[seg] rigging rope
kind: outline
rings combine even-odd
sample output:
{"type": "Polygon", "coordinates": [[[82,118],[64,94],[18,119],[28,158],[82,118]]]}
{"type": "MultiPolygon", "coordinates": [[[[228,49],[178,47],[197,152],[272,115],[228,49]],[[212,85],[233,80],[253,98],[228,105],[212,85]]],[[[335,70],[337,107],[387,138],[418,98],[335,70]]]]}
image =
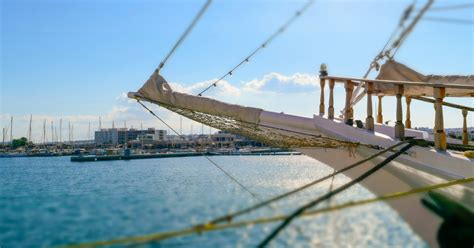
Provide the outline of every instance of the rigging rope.
{"type": "Polygon", "coordinates": [[[200,96],[207,91],[213,87],[216,87],[218,83],[228,76],[232,76],[233,72],[245,63],[248,63],[253,56],[258,52],[264,48],[275,39],[278,35],[282,33],[299,17],[314,3],[314,0],[309,0],[302,8],[295,12],[295,14],[288,20],[267,39],[258,47],[255,49],[239,63],[226,73],[204,89],[196,95],[200,96]]]}
{"type": "MultiPolygon", "coordinates": [[[[80,248],[104,246],[134,244],[142,244],[160,241],[171,238],[195,234],[200,234],[206,232],[216,231],[253,225],[270,223],[287,219],[290,216],[284,215],[277,216],[259,218],[255,219],[217,225],[210,224],[203,226],[195,226],[188,228],[172,231],[163,232],[139,236],[127,237],[110,240],[99,241],[75,244],[63,246],[70,248],[80,248]]],[[[392,200],[427,192],[434,190],[441,189],[457,185],[474,182],[474,177],[470,177],[427,186],[401,192],[394,193],[367,199],[355,201],[351,201],[341,204],[304,212],[299,216],[304,217],[314,216],[318,214],[331,212],[378,202],[392,200]]]]}
{"type": "Polygon", "coordinates": [[[383,161],[353,180],[335,189],[334,190],[319,197],[309,203],[304,205],[294,212],[287,218],[269,235],[260,243],[258,247],[263,247],[267,246],[269,242],[279,234],[286,226],[290,224],[293,219],[304,213],[307,209],[311,208],[324,201],[327,200],[351,187],[356,184],[362,181],[377,171],[402,154],[415,145],[415,142],[411,141],[408,144],[395,153],[391,155],[383,161]]]}
{"type": "Polygon", "coordinates": [[[161,118],[157,115],[150,109],[139,100],[137,98],[137,102],[151,114],[156,118],[159,120],[169,128],[181,138],[184,140],[186,139],[174,129],[167,123],[161,118]]]}
{"type": "MultiPolygon", "coordinates": [[[[260,200],[257,196],[246,187],[238,180],[226,171],[214,161],[206,155],[204,154],[202,155],[213,165],[221,171],[229,178],[233,181],[237,183],[242,189],[251,195],[254,199],[259,200],[260,200]]],[[[150,109],[139,100],[137,98],[137,102],[142,106],[151,114],[159,120],[169,128],[179,137],[185,141],[185,137],[174,129],[167,123],[150,109]]]]}
{"type": "Polygon", "coordinates": [[[204,156],[205,158],[217,168],[222,171],[222,172],[236,183],[253,197],[254,199],[259,200],[260,200],[257,196],[257,195],[253,193],[245,186],[234,177],[226,171],[220,166],[212,160],[207,156],[204,156]]]}
{"type": "Polygon", "coordinates": [[[423,20],[425,21],[440,22],[457,24],[472,25],[474,24],[474,21],[472,20],[462,19],[450,18],[438,17],[434,17],[428,16],[430,17],[424,17],[423,20]]]}
{"type": "Polygon", "coordinates": [[[230,221],[236,217],[250,212],[255,210],[292,195],[326,180],[330,178],[334,178],[337,175],[354,168],[383,154],[394,149],[399,146],[407,142],[400,142],[390,147],[372,155],[355,163],[345,167],[338,171],[334,171],[334,172],[316,180],[290,191],[261,202],[252,206],[246,208],[224,216],[216,218],[202,225],[216,224],[222,222],[226,221],[230,221]]]}
{"type": "Polygon", "coordinates": [[[411,24],[405,29],[398,40],[396,40],[392,46],[395,50],[391,56],[390,59],[394,57],[398,51],[401,46],[404,42],[408,36],[413,30],[416,25],[420,20],[423,16],[429,9],[434,2],[434,0],[429,0],[428,2],[413,20],[411,24]]]}
{"type": "Polygon", "coordinates": [[[446,11],[462,9],[470,8],[474,8],[474,3],[468,3],[466,4],[453,5],[445,6],[434,7],[430,8],[430,11],[446,11]]]}
{"type": "Polygon", "coordinates": [[[191,23],[180,37],[175,44],[162,61],[159,65],[157,69],[159,71],[162,69],[167,61],[175,51],[181,43],[187,36],[192,30],[204,13],[205,13],[212,1],[213,0],[207,0],[203,7],[201,9],[195,17],[191,23]]]}
{"type": "MultiPolygon", "coordinates": [[[[394,58],[399,49],[402,45],[408,36],[413,30],[416,25],[420,20],[422,16],[426,13],[431,6],[435,0],[429,0],[426,4],[414,18],[408,26],[402,30],[398,38],[392,42],[390,48],[386,49],[386,45],[384,48],[373,60],[363,78],[367,78],[369,74],[372,70],[374,68],[378,69],[379,65],[379,61],[385,58],[385,57],[390,60],[394,58]]],[[[361,100],[362,100],[366,93],[365,90],[359,94],[359,92],[365,84],[365,82],[360,82],[362,83],[358,84],[352,95],[352,98],[349,107],[351,108],[361,100]]],[[[417,1],[415,0],[412,4],[408,6],[401,18],[399,25],[394,33],[397,33],[399,29],[403,27],[405,22],[409,19],[412,12],[417,1]]],[[[345,107],[341,112],[341,115],[347,111],[345,107]]],[[[392,39],[393,33],[389,40],[390,41],[392,39]]]]}

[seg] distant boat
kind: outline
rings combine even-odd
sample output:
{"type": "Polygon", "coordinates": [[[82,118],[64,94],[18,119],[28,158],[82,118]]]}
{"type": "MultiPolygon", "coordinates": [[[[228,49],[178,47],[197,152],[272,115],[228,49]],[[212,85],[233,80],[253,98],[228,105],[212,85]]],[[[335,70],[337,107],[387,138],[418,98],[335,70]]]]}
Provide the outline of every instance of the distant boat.
{"type": "Polygon", "coordinates": [[[27,155],[24,153],[0,153],[0,157],[4,158],[17,157],[24,157],[27,155]]]}

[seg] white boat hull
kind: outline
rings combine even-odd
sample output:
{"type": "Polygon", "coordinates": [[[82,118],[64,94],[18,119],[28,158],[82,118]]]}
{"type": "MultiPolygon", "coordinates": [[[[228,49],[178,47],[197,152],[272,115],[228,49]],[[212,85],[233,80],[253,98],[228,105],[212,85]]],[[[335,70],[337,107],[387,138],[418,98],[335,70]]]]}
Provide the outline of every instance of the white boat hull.
{"type": "MultiPolygon", "coordinates": [[[[420,147],[413,147],[408,152],[388,164],[384,168],[365,179],[361,184],[367,189],[376,195],[380,196],[438,183],[448,180],[452,180],[474,176],[474,164],[472,160],[449,152],[441,153],[431,149],[420,147]]],[[[368,144],[378,145],[382,147],[388,147],[400,142],[387,135],[391,127],[385,126],[377,128],[383,133],[369,131],[345,125],[339,121],[329,120],[319,116],[307,118],[269,112],[264,111],[261,116],[262,124],[288,130],[316,134],[322,134],[330,137],[368,144]]],[[[432,247],[438,247],[437,235],[442,219],[424,206],[421,201],[424,194],[419,194],[386,202],[410,225],[412,229],[432,247]]],[[[318,160],[337,170],[344,168],[377,152],[378,151],[364,146],[358,146],[352,154],[347,148],[299,148],[295,150],[318,160]]],[[[457,200],[467,202],[468,205],[474,206],[473,185],[454,186],[442,192],[457,200]]],[[[390,152],[343,173],[353,179],[359,176],[391,154],[390,152]]],[[[411,135],[424,136],[414,131],[411,135]]]]}

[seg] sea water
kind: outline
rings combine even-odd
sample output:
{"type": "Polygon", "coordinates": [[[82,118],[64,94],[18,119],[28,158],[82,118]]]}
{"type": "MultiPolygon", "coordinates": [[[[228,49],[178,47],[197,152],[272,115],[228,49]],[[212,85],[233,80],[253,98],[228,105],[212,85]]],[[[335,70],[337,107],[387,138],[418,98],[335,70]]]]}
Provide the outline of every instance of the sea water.
{"type": "MultiPolygon", "coordinates": [[[[251,205],[258,201],[203,157],[172,158],[82,163],[71,163],[68,157],[45,157],[41,158],[0,158],[0,247],[50,247],[148,234],[185,228],[251,205]]],[[[394,211],[384,203],[376,203],[298,219],[293,222],[270,244],[274,247],[426,247],[426,245],[394,211]]],[[[332,172],[331,168],[309,157],[295,156],[218,156],[210,158],[239,181],[259,199],[266,199],[293,189],[332,172]]],[[[151,247],[250,247],[258,245],[279,223],[271,223],[180,237],[145,245],[151,247]]],[[[329,180],[272,205],[235,219],[237,221],[290,213],[300,206],[328,191],[331,184],[329,180]]],[[[324,207],[353,200],[369,198],[374,196],[361,186],[355,186],[320,206],[324,207]]],[[[341,175],[334,178],[332,188],[349,181],[347,177],[341,175]]]]}

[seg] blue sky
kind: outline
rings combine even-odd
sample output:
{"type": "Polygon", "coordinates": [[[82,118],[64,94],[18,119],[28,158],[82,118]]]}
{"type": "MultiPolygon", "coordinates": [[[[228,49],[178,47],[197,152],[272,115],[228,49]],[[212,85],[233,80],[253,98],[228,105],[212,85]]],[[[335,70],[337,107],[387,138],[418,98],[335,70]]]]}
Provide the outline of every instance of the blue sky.
{"type": "MultiPolygon", "coordinates": [[[[141,124],[164,128],[144,113],[139,105],[125,100],[122,93],[137,90],[150,75],[205,1],[81,0],[1,0],[1,127],[8,127],[11,114],[15,117],[14,136],[25,136],[28,116],[33,113],[36,137],[39,135],[43,119],[57,123],[60,117],[77,124],[76,139],[86,136],[85,124],[89,122],[96,129],[98,116],[103,116],[103,126],[110,126],[112,120],[119,124],[127,119],[128,126],[141,124]]],[[[317,111],[319,92],[315,78],[320,63],[327,63],[331,74],[360,77],[396,26],[403,10],[411,1],[321,1],[317,2],[281,36],[238,71],[219,88],[208,95],[225,101],[308,116],[317,111]],[[243,89],[253,80],[267,82],[257,92],[243,89]]],[[[203,83],[221,76],[263,41],[306,1],[249,1],[215,0],[196,27],[161,72],[178,89],[195,93],[203,83]]],[[[449,74],[474,74],[474,26],[421,21],[397,55],[397,59],[424,73],[449,74]]],[[[432,105],[416,103],[412,112],[414,126],[433,126],[432,105]]],[[[464,10],[439,12],[433,11],[427,15],[474,20],[473,8],[464,10]]],[[[446,110],[446,127],[461,126],[461,114],[455,111],[446,110]]],[[[160,114],[173,125],[180,119],[174,114],[160,110],[160,114]]],[[[390,99],[385,106],[387,120],[395,118],[393,104],[390,99]]],[[[462,4],[470,1],[437,1],[434,6],[462,4]]],[[[336,98],[336,109],[342,108],[343,90],[339,89],[336,98]]],[[[449,100],[473,106],[473,100],[449,100]]],[[[363,118],[366,107],[362,104],[360,110],[355,113],[363,118]]],[[[469,125],[474,125],[473,115],[469,116],[469,125]]],[[[191,124],[186,122],[186,132],[191,124]]]]}

